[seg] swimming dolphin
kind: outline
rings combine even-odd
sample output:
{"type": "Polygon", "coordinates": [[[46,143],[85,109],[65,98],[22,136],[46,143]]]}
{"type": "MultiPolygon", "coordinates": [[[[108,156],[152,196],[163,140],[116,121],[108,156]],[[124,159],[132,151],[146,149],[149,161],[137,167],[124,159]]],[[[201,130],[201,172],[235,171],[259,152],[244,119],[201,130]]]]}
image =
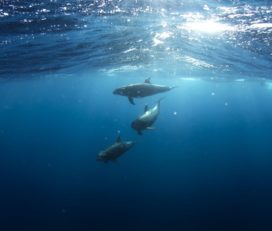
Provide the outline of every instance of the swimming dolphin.
{"type": "Polygon", "coordinates": [[[153,95],[159,93],[166,92],[176,87],[172,87],[161,85],[152,84],[150,81],[150,78],[148,78],[142,83],[132,84],[118,88],[113,91],[113,94],[115,94],[123,96],[127,96],[131,104],[135,104],[133,98],[139,98],[153,95]]]}
{"type": "Polygon", "coordinates": [[[123,142],[121,139],[120,134],[117,137],[116,142],[104,150],[100,152],[97,156],[96,160],[98,161],[102,161],[105,163],[107,163],[109,161],[117,161],[115,160],[119,157],[131,148],[132,148],[135,143],[136,142],[130,141],[123,142]]]}
{"type": "Polygon", "coordinates": [[[148,109],[148,108],[147,104],[144,109],[144,113],[131,123],[131,127],[137,131],[139,135],[142,135],[142,130],[150,129],[154,129],[152,126],[153,124],[156,120],[160,112],[160,104],[161,98],[153,108],[148,109]]]}

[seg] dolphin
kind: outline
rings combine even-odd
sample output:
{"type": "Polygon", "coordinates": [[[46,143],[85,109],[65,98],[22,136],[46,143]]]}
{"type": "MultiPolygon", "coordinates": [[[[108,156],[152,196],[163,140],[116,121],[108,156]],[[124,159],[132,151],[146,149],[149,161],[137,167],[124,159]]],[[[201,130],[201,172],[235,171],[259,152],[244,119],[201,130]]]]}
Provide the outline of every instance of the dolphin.
{"type": "Polygon", "coordinates": [[[102,161],[105,163],[109,162],[107,161],[112,161],[114,162],[119,157],[127,151],[132,148],[135,143],[136,142],[130,141],[123,142],[121,139],[120,135],[119,133],[116,139],[116,142],[104,150],[98,153],[96,160],[98,161],[102,161]]]}
{"type": "Polygon", "coordinates": [[[143,82],[145,83],[140,83],[132,84],[118,88],[113,91],[113,94],[124,96],[127,96],[129,101],[131,104],[135,104],[134,99],[135,98],[140,98],[153,95],[156,94],[168,91],[176,87],[172,87],[161,85],[152,84],[150,81],[150,78],[147,79],[143,82]]]}
{"type": "Polygon", "coordinates": [[[136,130],[139,135],[142,135],[142,130],[150,129],[148,130],[154,129],[152,126],[153,124],[156,120],[160,112],[160,104],[161,98],[153,108],[148,109],[148,108],[147,104],[144,109],[144,114],[143,114],[136,119],[131,123],[131,127],[136,130]]]}

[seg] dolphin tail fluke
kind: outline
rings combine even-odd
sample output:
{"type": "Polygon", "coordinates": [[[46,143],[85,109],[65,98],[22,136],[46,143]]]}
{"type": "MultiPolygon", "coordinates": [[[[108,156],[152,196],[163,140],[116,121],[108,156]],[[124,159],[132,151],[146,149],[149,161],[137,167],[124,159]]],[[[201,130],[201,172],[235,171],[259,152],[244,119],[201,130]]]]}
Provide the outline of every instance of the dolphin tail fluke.
{"type": "Polygon", "coordinates": [[[134,99],[132,97],[128,97],[129,102],[134,105],[135,105],[134,99]]]}
{"type": "Polygon", "coordinates": [[[157,107],[160,108],[160,103],[163,99],[167,98],[165,96],[160,98],[159,99],[157,102],[157,107]]]}
{"type": "Polygon", "coordinates": [[[159,99],[157,103],[158,103],[159,106],[161,104],[159,103],[167,97],[165,96],[160,98],[159,99]]]}

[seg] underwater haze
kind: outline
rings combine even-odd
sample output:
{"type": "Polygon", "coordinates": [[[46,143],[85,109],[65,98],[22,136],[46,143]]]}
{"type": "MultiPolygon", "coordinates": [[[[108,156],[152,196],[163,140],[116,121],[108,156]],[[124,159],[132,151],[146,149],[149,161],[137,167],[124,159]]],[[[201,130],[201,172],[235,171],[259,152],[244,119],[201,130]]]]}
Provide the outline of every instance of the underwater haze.
{"type": "Polygon", "coordinates": [[[91,231],[124,231],[161,231],[243,231],[272,231],[272,7],[272,0],[253,1],[239,0],[180,1],[176,0],[69,0],[49,0],[39,1],[1,0],[0,5],[0,223],[0,231],[57,231],[64,230],[91,231]],[[114,89],[131,84],[142,83],[149,78],[152,83],[176,88],[167,92],[134,99],[135,105],[131,104],[126,96],[113,94],[114,89]],[[145,104],[152,109],[161,98],[160,113],[154,124],[141,135],[131,128],[131,122],[144,113],[145,104]],[[121,141],[134,141],[134,146],[115,161],[97,161],[97,154],[116,142],[120,133],[121,141]]]}

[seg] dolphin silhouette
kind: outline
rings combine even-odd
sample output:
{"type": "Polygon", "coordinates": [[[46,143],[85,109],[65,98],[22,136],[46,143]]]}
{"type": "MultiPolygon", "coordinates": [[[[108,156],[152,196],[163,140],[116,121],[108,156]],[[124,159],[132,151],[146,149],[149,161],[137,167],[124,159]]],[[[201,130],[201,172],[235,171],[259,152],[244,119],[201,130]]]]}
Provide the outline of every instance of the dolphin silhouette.
{"type": "Polygon", "coordinates": [[[119,133],[116,139],[116,142],[104,150],[98,153],[96,160],[98,161],[102,161],[105,163],[109,162],[107,161],[112,161],[114,162],[119,157],[134,146],[135,142],[131,141],[125,141],[125,142],[121,140],[120,134],[119,133]]]}
{"type": "Polygon", "coordinates": [[[161,85],[152,84],[150,81],[150,78],[147,79],[143,82],[145,83],[140,83],[132,84],[118,88],[113,91],[113,94],[124,96],[127,96],[129,101],[131,104],[135,104],[134,99],[135,98],[140,98],[153,95],[156,94],[168,91],[176,87],[172,87],[161,85]]]}
{"type": "Polygon", "coordinates": [[[137,131],[139,135],[142,135],[142,130],[150,129],[148,130],[154,129],[152,126],[157,119],[159,115],[160,111],[160,104],[161,98],[153,108],[148,109],[148,108],[147,104],[144,109],[144,114],[143,114],[136,119],[131,123],[131,127],[137,131]]]}

